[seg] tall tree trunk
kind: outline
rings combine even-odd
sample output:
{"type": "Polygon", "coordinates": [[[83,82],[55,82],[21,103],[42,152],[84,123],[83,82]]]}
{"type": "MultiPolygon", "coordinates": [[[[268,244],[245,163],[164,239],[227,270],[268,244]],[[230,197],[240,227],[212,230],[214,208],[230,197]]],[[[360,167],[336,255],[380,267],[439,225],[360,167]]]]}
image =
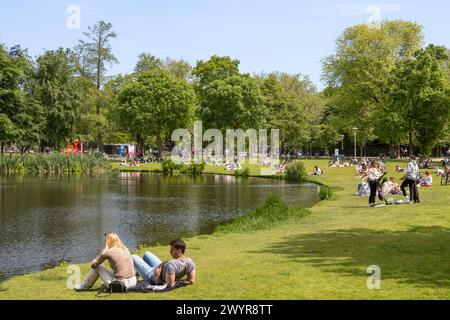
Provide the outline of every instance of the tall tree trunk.
{"type": "Polygon", "coordinates": [[[157,139],[158,149],[159,157],[162,158],[163,147],[162,144],[161,132],[158,129],[157,139]]]}
{"type": "Polygon", "coordinates": [[[0,150],[1,148],[1,152],[2,156],[4,153],[4,144],[3,141],[0,145],[1,145],[0,150]]]}
{"type": "Polygon", "coordinates": [[[98,131],[97,141],[97,145],[100,152],[103,152],[104,151],[104,147],[102,137],[102,132],[100,128],[98,131]]]}
{"type": "Polygon", "coordinates": [[[413,134],[412,130],[410,130],[409,135],[409,153],[411,156],[414,152],[413,147],[413,134]]]}

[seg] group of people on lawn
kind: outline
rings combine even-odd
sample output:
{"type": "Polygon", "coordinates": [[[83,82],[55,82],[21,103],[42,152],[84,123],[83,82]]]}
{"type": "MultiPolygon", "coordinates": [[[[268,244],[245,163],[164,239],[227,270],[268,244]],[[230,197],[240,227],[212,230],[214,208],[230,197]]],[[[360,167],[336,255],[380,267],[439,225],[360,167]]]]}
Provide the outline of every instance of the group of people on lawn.
{"type": "Polygon", "coordinates": [[[103,282],[107,286],[116,281],[120,282],[124,288],[128,290],[136,287],[140,275],[148,284],[162,286],[165,288],[173,288],[176,284],[183,285],[194,285],[196,276],[196,267],[192,259],[185,256],[186,245],[183,240],[173,240],[170,244],[170,254],[172,259],[163,263],[157,256],[150,252],[146,252],[142,258],[136,255],[132,255],[116,233],[106,233],[104,238],[105,242],[105,247],[91,263],[91,270],[82,283],[76,286],[75,290],[80,291],[89,290],[95,284],[100,276],[103,282]],[[103,265],[105,261],[109,262],[112,272],[103,265]],[[186,275],[187,279],[183,279],[186,275]]]}
{"type": "MultiPolygon", "coordinates": [[[[374,208],[377,193],[380,200],[388,204],[386,197],[403,195],[405,197],[404,202],[413,203],[420,203],[418,188],[423,187],[431,187],[433,184],[433,178],[430,172],[426,171],[423,176],[420,174],[418,165],[416,161],[416,157],[412,155],[408,164],[407,168],[403,169],[396,165],[395,172],[404,174],[401,186],[397,184],[394,178],[392,176],[390,179],[384,178],[386,174],[384,165],[380,162],[376,161],[370,161],[368,164],[364,163],[357,167],[357,172],[363,180],[362,182],[358,184],[358,190],[357,194],[361,196],[369,195],[369,205],[374,208]],[[408,198],[406,188],[409,187],[410,194],[408,198]],[[366,183],[363,181],[367,179],[366,183]]],[[[448,168],[444,168],[444,171],[448,172],[448,168]]],[[[438,171],[438,175],[443,173],[438,171]]]]}

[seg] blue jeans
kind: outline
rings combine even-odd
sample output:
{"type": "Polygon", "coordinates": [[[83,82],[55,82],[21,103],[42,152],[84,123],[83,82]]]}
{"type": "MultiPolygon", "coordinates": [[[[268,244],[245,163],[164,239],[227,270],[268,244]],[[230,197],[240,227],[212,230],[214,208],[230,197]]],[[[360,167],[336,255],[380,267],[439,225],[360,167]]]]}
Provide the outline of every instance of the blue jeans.
{"type": "Polygon", "coordinates": [[[146,252],[143,257],[143,260],[141,257],[134,255],[132,256],[133,260],[134,266],[139,275],[143,277],[147,282],[150,282],[150,280],[155,270],[162,262],[158,257],[150,252],[146,252]]]}

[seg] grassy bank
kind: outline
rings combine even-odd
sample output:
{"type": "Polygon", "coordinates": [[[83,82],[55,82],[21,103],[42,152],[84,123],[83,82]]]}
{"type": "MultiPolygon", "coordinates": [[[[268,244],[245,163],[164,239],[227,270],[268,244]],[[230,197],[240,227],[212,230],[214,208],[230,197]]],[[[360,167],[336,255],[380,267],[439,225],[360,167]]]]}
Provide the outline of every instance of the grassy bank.
{"type": "MultiPolygon", "coordinates": [[[[275,222],[272,228],[253,231],[241,224],[239,232],[222,230],[212,235],[194,237],[187,240],[189,256],[193,258],[198,268],[198,280],[195,286],[163,294],[132,294],[97,297],[97,291],[77,293],[66,289],[67,265],[34,274],[15,277],[0,286],[0,299],[429,299],[450,299],[450,247],[447,242],[450,237],[450,187],[435,187],[420,190],[422,201],[420,205],[402,205],[374,209],[367,206],[367,199],[353,196],[358,180],[355,176],[352,168],[326,168],[326,161],[305,161],[309,172],[317,164],[323,167],[326,175],[316,178],[318,182],[331,186],[334,194],[333,200],[322,202],[310,210],[310,214],[298,213],[301,218],[275,222]],[[382,281],[381,290],[367,290],[367,268],[373,265],[380,266],[382,281]]],[[[155,246],[150,249],[163,258],[168,259],[167,246],[155,246]]],[[[395,162],[388,166],[389,173],[397,178],[401,177],[393,172],[395,162]]],[[[84,276],[88,271],[89,265],[81,265],[84,276]]],[[[143,248],[137,253],[141,254],[149,248],[143,248]]]]}

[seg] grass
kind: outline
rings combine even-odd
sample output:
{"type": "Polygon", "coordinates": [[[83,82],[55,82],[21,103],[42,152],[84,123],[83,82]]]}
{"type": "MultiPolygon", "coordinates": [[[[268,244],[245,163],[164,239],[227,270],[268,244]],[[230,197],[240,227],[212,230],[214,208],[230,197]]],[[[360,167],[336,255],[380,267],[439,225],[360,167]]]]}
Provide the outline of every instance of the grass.
{"type": "Polygon", "coordinates": [[[296,206],[290,207],[283,203],[277,195],[272,195],[266,200],[264,204],[257,208],[253,211],[243,216],[237,218],[230,223],[218,227],[215,231],[216,234],[240,233],[251,232],[258,230],[269,229],[282,224],[298,222],[310,212],[308,210],[300,206],[296,206]]]}
{"type": "MultiPolygon", "coordinates": [[[[315,164],[325,168],[324,177],[313,177],[319,182],[331,187],[334,195],[333,200],[322,202],[311,209],[311,213],[299,219],[287,220],[268,229],[238,232],[222,232],[187,239],[188,255],[196,262],[198,278],[196,285],[164,294],[134,294],[106,296],[97,296],[97,291],[78,293],[66,289],[67,269],[66,264],[40,273],[14,277],[1,285],[0,299],[231,299],[450,299],[450,247],[447,242],[450,237],[450,187],[437,186],[420,190],[422,205],[401,205],[374,209],[368,207],[368,199],[353,196],[358,180],[355,176],[352,168],[326,168],[326,161],[305,161],[307,171],[312,171],[315,164]],[[373,265],[380,266],[382,279],[381,290],[368,290],[367,285],[367,268],[373,265]]],[[[164,259],[168,258],[168,246],[156,246],[149,249],[164,259]]],[[[393,171],[396,162],[388,165],[389,175],[399,178],[393,171]]],[[[89,265],[81,265],[83,276],[89,271],[89,265]]],[[[137,253],[143,255],[144,248],[137,253]]]]}
{"type": "MultiPolygon", "coordinates": [[[[150,163],[140,164],[139,167],[120,167],[118,162],[113,162],[112,167],[115,170],[119,170],[123,172],[163,172],[162,165],[159,163],[150,163]]],[[[257,176],[261,176],[261,169],[264,168],[269,169],[271,166],[263,166],[247,164],[243,164],[243,170],[245,170],[245,176],[250,176],[254,177],[257,176]]],[[[232,175],[236,173],[233,171],[227,171],[224,166],[220,166],[206,165],[205,172],[207,174],[228,175],[232,175]]]]}

